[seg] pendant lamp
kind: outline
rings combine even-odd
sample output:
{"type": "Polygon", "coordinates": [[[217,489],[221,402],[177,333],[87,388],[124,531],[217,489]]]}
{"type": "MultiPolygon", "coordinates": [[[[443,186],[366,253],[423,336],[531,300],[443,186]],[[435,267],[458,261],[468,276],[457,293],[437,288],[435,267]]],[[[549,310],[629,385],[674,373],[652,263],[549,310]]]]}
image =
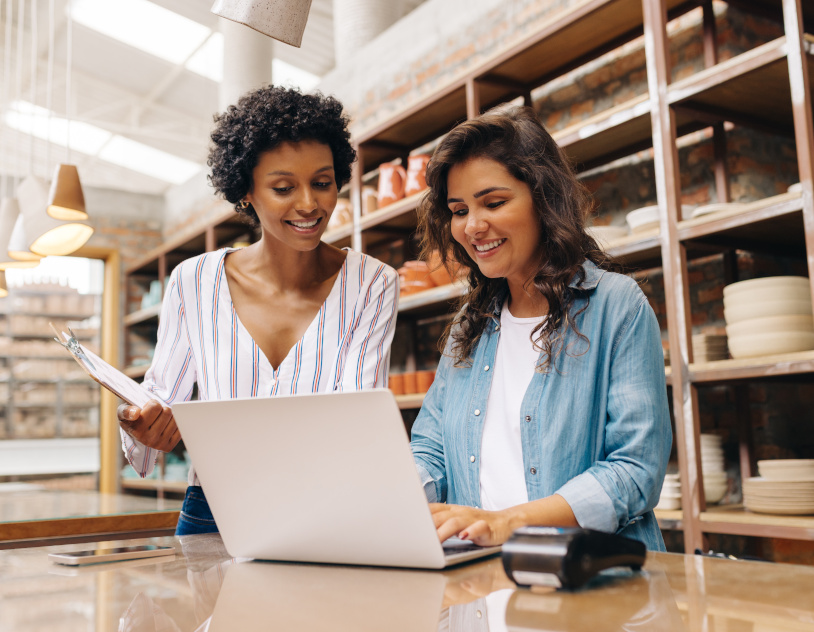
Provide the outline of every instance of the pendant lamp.
{"type": "Polygon", "coordinates": [[[19,217],[19,207],[16,198],[5,198],[0,205],[0,270],[5,270],[11,268],[28,268],[37,267],[40,257],[31,253],[32,259],[28,260],[19,260],[12,257],[9,254],[11,239],[13,233],[19,217]]]}
{"type": "Polygon", "coordinates": [[[274,39],[278,40],[296,47],[300,47],[311,5],[311,0],[266,0],[262,2],[255,0],[216,0],[210,11],[216,15],[247,26],[274,39]]]}
{"type": "Polygon", "coordinates": [[[9,293],[8,290],[7,283],[4,271],[0,271],[0,298],[7,297],[9,293]]]}
{"type": "Polygon", "coordinates": [[[51,183],[47,211],[48,215],[58,220],[81,220],[88,219],[82,187],[76,165],[68,164],[58,164],[51,183]]]}
{"type": "Polygon", "coordinates": [[[65,256],[71,254],[85,244],[92,234],[94,229],[86,223],[77,221],[62,221],[53,218],[46,213],[48,196],[45,181],[35,176],[29,174],[17,188],[17,197],[28,250],[41,256],[65,256]]]}

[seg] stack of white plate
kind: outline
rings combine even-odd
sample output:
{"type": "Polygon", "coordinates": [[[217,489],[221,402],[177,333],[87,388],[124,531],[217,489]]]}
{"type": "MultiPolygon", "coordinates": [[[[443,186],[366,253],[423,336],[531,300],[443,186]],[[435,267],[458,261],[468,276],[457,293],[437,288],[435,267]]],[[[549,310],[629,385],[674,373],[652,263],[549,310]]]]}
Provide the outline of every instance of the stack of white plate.
{"type": "Polygon", "coordinates": [[[739,211],[743,210],[746,204],[738,202],[725,202],[721,203],[713,203],[696,207],[690,216],[693,218],[697,218],[702,216],[725,211],[739,211]]]}
{"type": "Polygon", "coordinates": [[[699,334],[692,336],[693,354],[694,362],[707,362],[726,359],[728,358],[727,336],[723,335],[699,334]]]}
{"type": "MultiPolygon", "coordinates": [[[[653,205],[640,208],[626,214],[626,220],[630,228],[632,234],[636,234],[659,228],[660,227],[659,216],[659,209],[658,205],[653,205]]],[[[682,205],[682,216],[686,219],[692,211],[692,206],[686,205],[682,205]]]]}
{"type": "Polygon", "coordinates": [[[760,476],[747,479],[743,484],[744,504],[748,510],[763,513],[788,514],[814,514],[814,460],[792,459],[788,460],[770,460],[757,462],[760,476]]]}
{"type": "Polygon", "coordinates": [[[724,465],[724,455],[722,447],[722,439],[719,435],[707,434],[700,434],[704,492],[707,503],[717,503],[723,498],[727,490],[727,477],[724,465]]]}
{"type": "Polygon", "coordinates": [[[678,473],[666,474],[658,503],[655,509],[664,510],[675,510],[681,508],[680,478],[678,473]]]}
{"type": "Polygon", "coordinates": [[[808,277],[788,276],[778,276],[747,280],[728,285],[723,289],[724,312],[729,350],[733,358],[744,358],[809,350],[814,349],[814,319],[812,315],[812,305],[810,284],[808,277]]]}
{"type": "Polygon", "coordinates": [[[600,248],[607,249],[615,242],[628,236],[628,231],[626,227],[620,226],[593,226],[585,228],[586,232],[596,241],[600,248]]]}

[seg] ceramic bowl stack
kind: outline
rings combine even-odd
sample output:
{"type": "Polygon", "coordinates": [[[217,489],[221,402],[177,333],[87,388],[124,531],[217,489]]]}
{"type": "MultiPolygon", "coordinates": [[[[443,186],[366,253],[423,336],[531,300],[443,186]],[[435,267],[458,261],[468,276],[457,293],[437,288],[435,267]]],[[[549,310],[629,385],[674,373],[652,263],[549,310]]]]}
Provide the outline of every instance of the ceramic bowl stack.
{"type": "Polygon", "coordinates": [[[790,459],[786,460],[770,460],[758,461],[759,476],[750,478],[744,481],[743,490],[745,507],[753,512],[780,514],[814,514],[814,459],[790,459]]]}
{"type": "MultiPolygon", "coordinates": [[[[626,214],[626,220],[630,228],[632,234],[637,234],[660,228],[659,217],[659,209],[658,205],[653,205],[640,208],[626,214]]],[[[693,207],[686,205],[682,205],[682,217],[687,219],[693,207]]]]}
{"type": "Polygon", "coordinates": [[[600,248],[606,249],[613,245],[613,243],[628,236],[628,231],[626,227],[620,226],[590,226],[585,229],[588,234],[595,240],[600,248]]]}
{"type": "Polygon", "coordinates": [[[727,336],[722,335],[698,334],[692,336],[693,355],[695,363],[709,362],[728,358],[727,336]]]}
{"type": "Polygon", "coordinates": [[[722,203],[712,203],[696,207],[692,213],[691,217],[694,219],[703,216],[721,212],[726,212],[735,213],[743,211],[747,205],[739,202],[724,202],[722,203]]]}
{"type": "Polygon", "coordinates": [[[701,446],[701,455],[703,478],[704,492],[707,503],[717,503],[723,498],[727,490],[727,476],[724,467],[724,455],[722,447],[722,438],[716,435],[708,434],[700,434],[701,446]]]}
{"type": "Polygon", "coordinates": [[[812,315],[812,305],[810,284],[808,277],[788,276],[778,276],[748,280],[727,285],[723,291],[724,312],[729,350],[733,358],[743,358],[796,352],[814,349],[814,319],[812,315]]]}
{"type": "Polygon", "coordinates": [[[673,474],[666,474],[658,503],[655,509],[664,510],[676,510],[681,508],[680,476],[677,472],[673,474]]]}

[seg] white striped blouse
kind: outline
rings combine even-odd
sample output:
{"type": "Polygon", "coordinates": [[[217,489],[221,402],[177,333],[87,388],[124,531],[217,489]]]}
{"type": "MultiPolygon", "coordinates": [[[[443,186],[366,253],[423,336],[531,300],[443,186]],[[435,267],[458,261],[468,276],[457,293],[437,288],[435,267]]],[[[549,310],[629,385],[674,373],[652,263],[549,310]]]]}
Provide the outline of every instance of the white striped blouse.
{"type": "MultiPolygon", "coordinates": [[[[210,400],[352,390],[386,386],[391,344],[393,338],[397,311],[398,275],[392,268],[369,256],[350,250],[329,294],[303,336],[275,370],[241,322],[233,305],[224,268],[225,256],[234,249],[223,249],[186,260],[172,272],[161,310],[155,355],[142,384],[169,405],[190,399],[197,381],[199,400],[210,400]]],[[[143,445],[122,430],[123,449],[132,466],[143,478],[152,472],[158,452],[143,445]]],[[[189,475],[189,484],[199,485],[193,468],[189,475]]]]}

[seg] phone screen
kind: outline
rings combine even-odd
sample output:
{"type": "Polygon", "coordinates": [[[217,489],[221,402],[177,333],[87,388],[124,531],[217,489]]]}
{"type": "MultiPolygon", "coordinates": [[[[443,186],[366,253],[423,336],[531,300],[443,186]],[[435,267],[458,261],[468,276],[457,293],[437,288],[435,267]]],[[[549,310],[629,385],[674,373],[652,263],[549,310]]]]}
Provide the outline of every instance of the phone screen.
{"type": "Polygon", "coordinates": [[[110,548],[103,548],[91,550],[69,552],[68,555],[79,557],[97,556],[119,554],[133,552],[153,551],[171,548],[154,545],[141,545],[137,546],[122,547],[110,548]]]}

